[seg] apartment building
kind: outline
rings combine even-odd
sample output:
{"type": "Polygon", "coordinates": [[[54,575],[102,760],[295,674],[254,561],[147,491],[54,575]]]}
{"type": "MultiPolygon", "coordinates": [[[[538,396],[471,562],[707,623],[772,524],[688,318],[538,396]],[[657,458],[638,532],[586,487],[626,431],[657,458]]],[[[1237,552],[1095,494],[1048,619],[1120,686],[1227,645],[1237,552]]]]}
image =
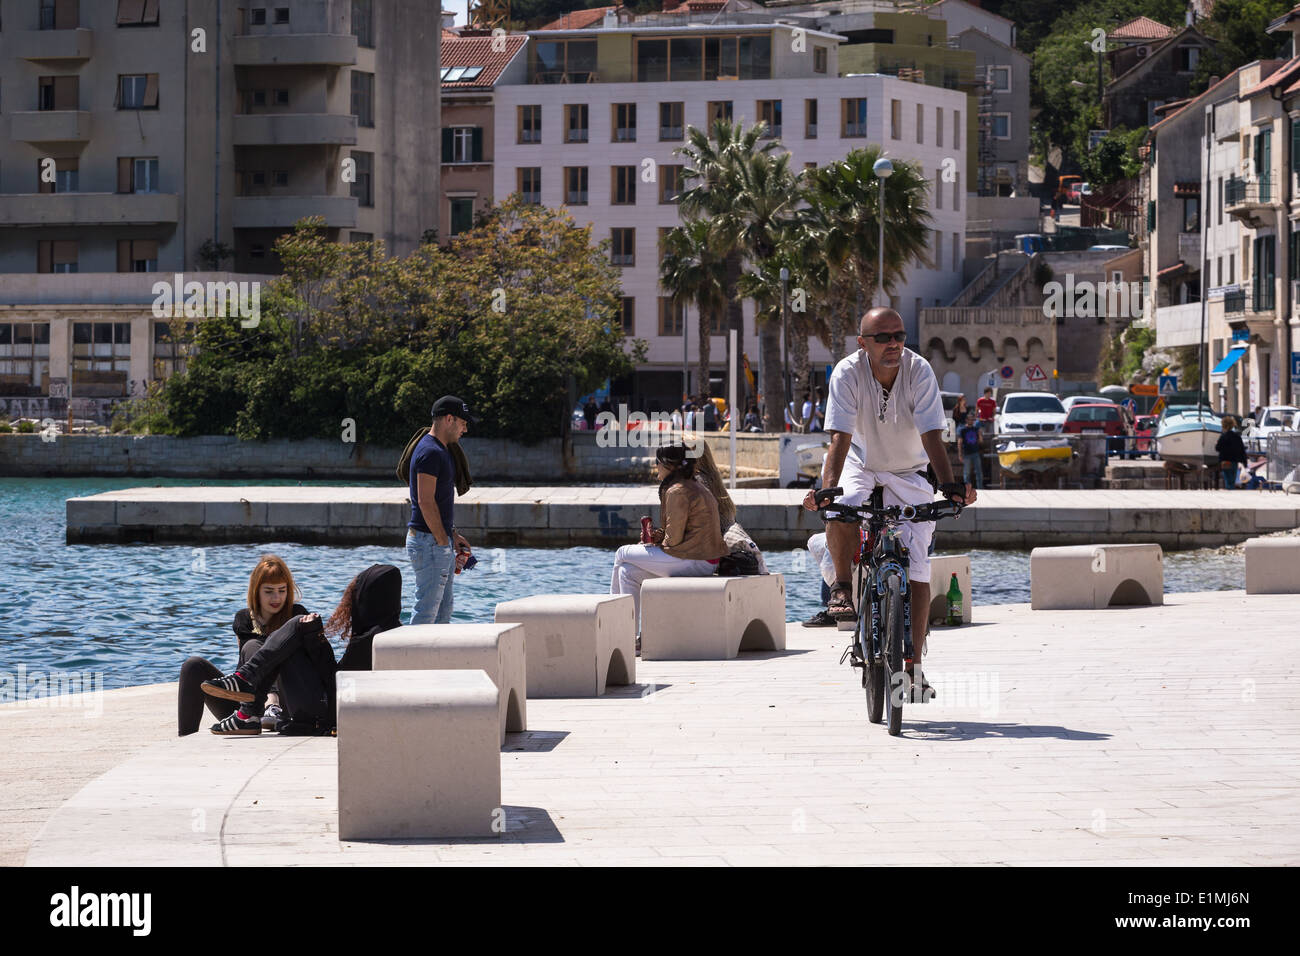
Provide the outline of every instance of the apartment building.
{"type": "Polygon", "coordinates": [[[274,240],[303,216],[321,216],[334,239],[383,238],[396,253],[409,251],[437,221],[438,22],[418,0],[0,0],[0,250],[0,397],[55,397],[118,399],[166,372],[170,344],[152,312],[154,276],[226,270],[252,275],[275,273],[274,240]]]}
{"type": "MultiPolygon", "coordinates": [[[[659,285],[660,235],[681,223],[676,202],[684,160],[674,151],[682,145],[687,127],[705,128],[714,115],[749,124],[764,118],[791,157],[792,169],[825,164],[868,144],[880,144],[893,159],[918,161],[938,189],[932,197],[932,267],[915,268],[893,299],[914,339],[919,309],[948,301],[959,289],[965,223],[966,97],[962,92],[881,75],[841,75],[839,34],[773,22],[770,16],[709,18],[724,22],[689,22],[689,16],[658,15],[627,21],[608,10],[596,27],[532,31],[524,83],[497,83],[494,116],[494,195],[525,192],[548,206],[565,206],[578,223],[592,223],[595,238],[609,240],[614,263],[622,268],[623,327],[650,344],[647,360],[620,393],[639,407],[671,406],[681,393],[683,358],[699,326],[693,308],[665,297],[659,285]],[[945,159],[958,175],[945,180],[945,159]]],[[[756,361],[758,344],[751,303],[746,303],[742,350],[756,361]]],[[[831,356],[814,340],[811,359],[819,374],[831,356]]],[[[724,342],[720,331],[712,345],[720,371],[724,342]]]]}

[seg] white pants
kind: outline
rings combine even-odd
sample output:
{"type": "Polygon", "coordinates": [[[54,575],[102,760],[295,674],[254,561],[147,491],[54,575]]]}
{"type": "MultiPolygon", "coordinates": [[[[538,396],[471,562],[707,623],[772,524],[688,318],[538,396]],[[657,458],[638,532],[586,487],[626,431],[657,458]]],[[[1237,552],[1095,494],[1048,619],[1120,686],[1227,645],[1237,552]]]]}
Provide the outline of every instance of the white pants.
{"type": "MultiPolygon", "coordinates": [[[[916,505],[932,503],[935,499],[934,491],[924,476],[915,473],[901,474],[877,472],[856,467],[847,459],[840,481],[845,493],[837,501],[848,505],[861,506],[869,501],[871,493],[878,484],[884,488],[883,500],[885,505],[916,505]]],[[[934,532],[934,522],[899,522],[899,538],[909,551],[909,577],[913,582],[928,583],[931,578],[929,551],[934,532]]]]}
{"type": "Polygon", "coordinates": [[[683,576],[708,576],[716,573],[717,565],[705,560],[681,559],[668,554],[660,546],[635,544],[622,546],[616,552],[610,587],[610,594],[629,594],[633,596],[638,632],[640,627],[640,591],[642,583],[649,578],[683,576]]]}
{"type": "Polygon", "coordinates": [[[833,587],[836,582],[834,564],[827,545],[826,532],[820,532],[808,538],[807,547],[810,555],[819,565],[823,580],[828,587],[833,587]]]}

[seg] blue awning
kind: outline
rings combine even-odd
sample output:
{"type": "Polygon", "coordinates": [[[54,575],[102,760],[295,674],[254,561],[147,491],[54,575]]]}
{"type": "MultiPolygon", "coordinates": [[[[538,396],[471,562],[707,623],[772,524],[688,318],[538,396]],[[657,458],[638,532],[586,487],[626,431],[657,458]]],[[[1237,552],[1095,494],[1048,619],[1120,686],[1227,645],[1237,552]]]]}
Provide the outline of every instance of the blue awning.
{"type": "Polygon", "coordinates": [[[1238,347],[1232,349],[1214,368],[1211,373],[1214,375],[1225,374],[1233,365],[1237,363],[1248,350],[1248,347],[1238,347]]]}

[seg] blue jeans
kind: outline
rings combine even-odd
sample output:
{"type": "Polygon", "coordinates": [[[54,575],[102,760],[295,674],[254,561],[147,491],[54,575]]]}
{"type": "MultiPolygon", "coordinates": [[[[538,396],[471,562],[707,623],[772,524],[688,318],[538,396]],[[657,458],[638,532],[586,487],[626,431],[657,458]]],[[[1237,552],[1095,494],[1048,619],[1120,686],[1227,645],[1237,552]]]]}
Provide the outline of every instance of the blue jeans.
{"type": "Polygon", "coordinates": [[[453,587],[455,576],[455,550],[451,542],[445,547],[438,545],[432,534],[407,528],[406,550],[415,574],[415,605],[409,625],[450,623],[453,606],[453,587]]]}
{"type": "Polygon", "coordinates": [[[963,453],[963,466],[962,479],[963,483],[970,484],[977,489],[982,489],[982,460],[979,452],[971,454],[963,453]],[[970,476],[973,471],[973,482],[970,476]]]}
{"type": "Polygon", "coordinates": [[[1228,463],[1230,467],[1222,468],[1221,472],[1223,479],[1225,489],[1232,490],[1236,488],[1239,467],[1237,463],[1228,463]]]}

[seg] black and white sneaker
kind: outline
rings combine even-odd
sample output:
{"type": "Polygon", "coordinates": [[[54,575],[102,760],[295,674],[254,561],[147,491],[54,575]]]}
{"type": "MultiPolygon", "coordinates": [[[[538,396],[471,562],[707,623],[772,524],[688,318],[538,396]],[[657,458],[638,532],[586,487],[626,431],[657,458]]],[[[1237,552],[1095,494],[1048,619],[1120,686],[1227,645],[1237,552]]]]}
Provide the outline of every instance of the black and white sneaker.
{"type": "Polygon", "coordinates": [[[261,718],[261,726],[264,731],[274,732],[279,722],[283,717],[282,709],[277,705],[271,705],[266,708],[264,713],[261,718]]]}
{"type": "Polygon", "coordinates": [[[262,731],[261,719],[254,717],[244,720],[240,719],[238,710],[226,718],[213,725],[210,729],[214,735],[259,735],[262,731]]]}
{"type": "Polygon", "coordinates": [[[202,685],[203,691],[210,696],[238,702],[252,702],[255,698],[252,685],[235,672],[230,675],[221,677],[216,679],[204,681],[202,685]]]}
{"type": "Polygon", "coordinates": [[[807,620],[802,622],[802,626],[811,628],[816,627],[836,627],[838,623],[836,619],[830,615],[826,609],[822,609],[807,620]]]}

